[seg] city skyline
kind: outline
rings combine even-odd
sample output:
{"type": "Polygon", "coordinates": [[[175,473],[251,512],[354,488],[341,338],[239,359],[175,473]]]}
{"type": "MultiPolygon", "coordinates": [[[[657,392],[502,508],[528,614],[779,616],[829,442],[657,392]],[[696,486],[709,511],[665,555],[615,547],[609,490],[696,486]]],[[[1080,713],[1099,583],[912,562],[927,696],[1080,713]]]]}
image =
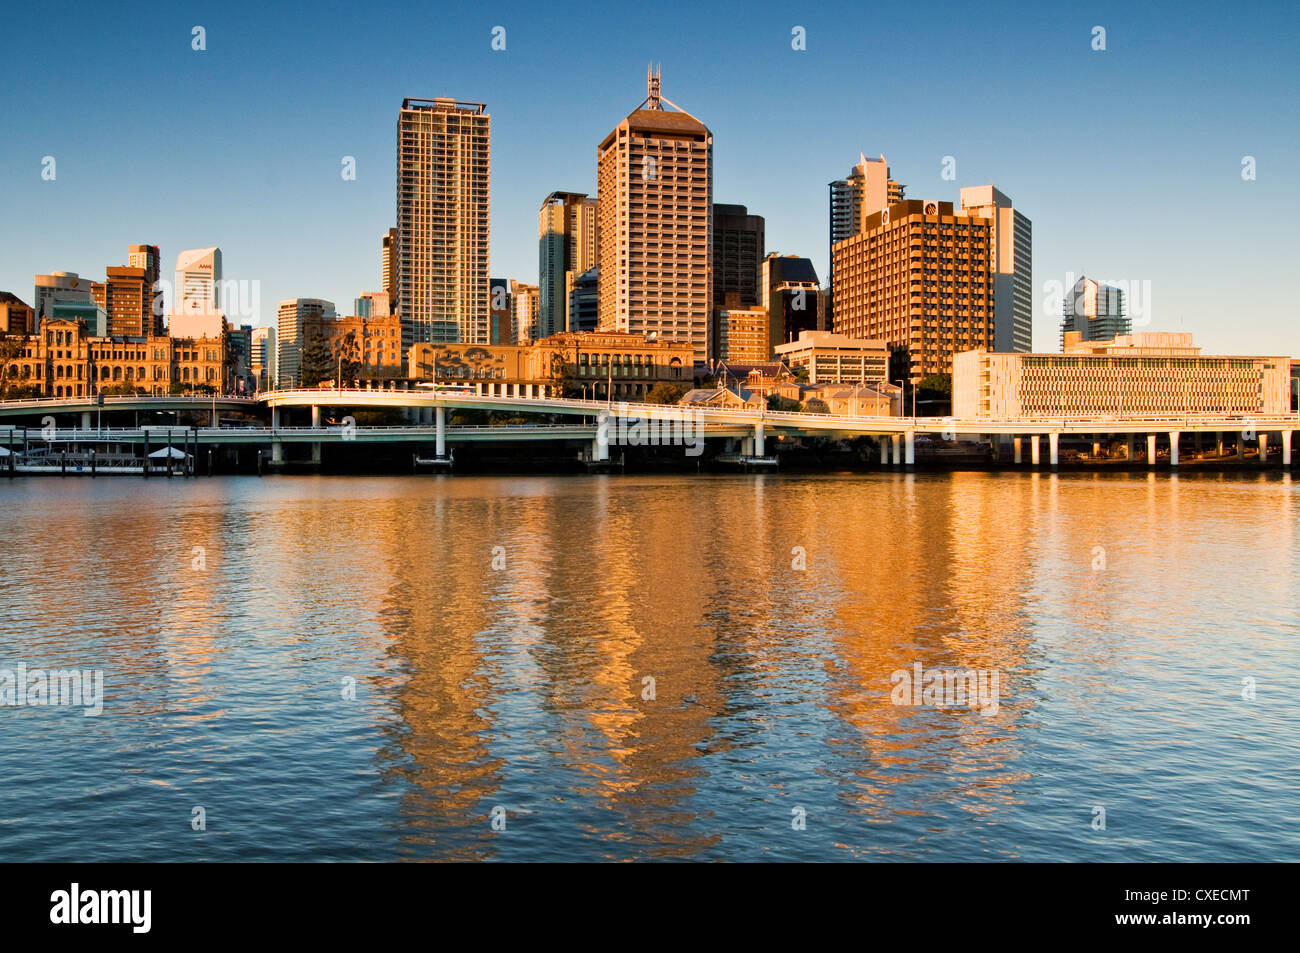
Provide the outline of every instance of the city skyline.
{"type": "MultiPolygon", "coordinates": [[[[1286,223],[1297,210],[1294,127],[1273,121],[1294,92],[1294,81],[1272,70],[1296,33],[1295,13],[1274,8],[1274,30],[1238,28],[1190,10],[1175,21],[1102,3],[1066,13],[1008,12],[1006,34],[1023,60],[1016,75],[1053,65],[1040,84],[999,82],[996,71],[956,56],[934,61],[923,74],[895,80],[889,63],[987,27],[963,12],[924,31],[911,30],[911,13],[896,28],[899,46],[870,68],[846,52],[858,13],[828,9],[793,16],[759,8],[745,20],[695,13],[696,32],[653,24],[591,52],[574,43],[573,69],[533,82],[546,53],[539,15],[520,8],[486,19],[453,15],[439,29],[456,38],[436,64],[425,54],[383,76],[324,82],[292,61],[272,71],[303,88],[293,113],[263,111],[239,71],[257,64],[277,32],[273,13],[246,10],[205,24],[205,50],[192,50],[190,26],[177,19],[149,23],[123,42],[146,45],[178,80],[139,120],[124,119],[108,92],[87,99],[88,76],[130,74],[93,45],[62,76],[19,80],[2,113],[9,128],[0,169],[11,214],[27,225],[0,239],[0,287],[24,297],[34,275],[69,270],[95,281],[128,242],[160,245],[165,275],[177,249],[218,246],[227,254],[226,278],[261,282],[259,325],[275,324],[275,302],[299,296],[347,302],[378,286],[374,242],[392,226],[393,114],[405,96],[447,96],[485,103],[493,118],[490,272],[535,283],[537,203],[554,190],[595,193],[596,146],[640,95],[646,62],[663,62],[665,89],[710,128],[715,140],[714,202],[743,204],[767,221],[767,251],[809,257],[820,275],[828,274],[826,188],[862,155],[884,155],[910,198],[960,202],[960,188],[991,184],[1010,195],[1034,223],[1034,350],[1048,350],[1059,335],[1060,309],[1049,306],[1047,285],[1077,274],[1147,286],[1145,319],[1129,303],[1136,330],[1190,331],[1213,352],[1294,353],[1294,307],[1285,291],[1286,223]],[[144,129],[156,121],[167,149],[130,143],[98,152],[87,143],[114,130],[144,129]],[[52,131],[42,126],[43,106],[75,88],[84,120],[52,131]],[[212,91],[214,111],[203,125],[171,108],[197,84],[212,91]],[[715,77],[739,63],[761,68],[762,83],[722,83],[715,77]],[[1173,67],[1200,56],[1199,74],[1186,78],[1173,67]],[[1174,105],[1196,98],[1196,119],[1186,122],[1174,105]],[[889,107],[849,95],[871,89],[887,96],[889,107]],[[1094,50],[1093,24],[1106,24],[1106,50],[1094,50]],[[494,25],[505,26],[505,50],[492,50],[494,25]],[[56,179],[41,180],[45,155],[56,160],[56,179]],[[791,48],[794,27],[806,30],[806,51],[791,48]],[[355,159],[356,180],[339,175],[347,156],[355,159]],[[1257,180],[1242,178],[1247,157],[1256,162],[1257,180]],[[860,114],[845,114],[844,101],[862,102],[860,114]]],[[[376,41],[376,26],[360,22],[341,44],[337,20],[299,17],[297,37],[321,35],[354,55],[376,41]]],[[[89,35],[119,35],[108,15],[87,10],[89,35]]],[[[20,11],[12,33],[19,44],[39,23],[20,11]]]]}

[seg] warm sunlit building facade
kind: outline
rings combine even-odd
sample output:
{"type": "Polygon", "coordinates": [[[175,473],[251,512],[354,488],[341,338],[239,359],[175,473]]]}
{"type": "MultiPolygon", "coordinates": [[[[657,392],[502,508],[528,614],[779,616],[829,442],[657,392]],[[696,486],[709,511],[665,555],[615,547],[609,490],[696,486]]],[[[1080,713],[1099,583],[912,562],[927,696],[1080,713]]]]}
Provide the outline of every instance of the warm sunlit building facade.
{"type": "Polygon", "coordinates": [[[402,320],[404,346],[421,341],[483,344],[490,340],[488,301],[483,292],[489,277],[489,218],[490,118],[485,105],[442,97],[433,99],[405,98],[397,122],[397,310],[402,320]]]}
{"type": "Polygon", "coordinates": [[[1133,417],[1208,414],[1235,416],[1284,414],[1290,412],[1290,359],[1286,357],[1204,356],[1189,332],[1159,332],[1124,335],[1108,341],[1083,341],[1076,331],[1068,333],[1063,354],[1021,354],[974,351],[958,354],[954,362],[953,413],[959,417],[1011,418],[1057,416],[1133,417]]]}
{"type": "Polygon", "coordinates": [[[889,352],[885,342],[853,339],[844,335],[823,331],[803,331],[795,341],[778,346],[774,351],[794,372],[802,369],[807,372],[807,383],[865,384],[888,381],[889,352]]]}
{"type": "Polygon", "coordinates": [[[833,330],[854,338],[885,341],[891,349],[891,378],[905,376],[915,382],[930,374],[950,374],[955,353],[994,347],[994,291],[992,265],[992,222],[987,218],[955,212],[952,203],[908,200],[866,217],[860,233],[833,246],[835,283],[833,330]]]}
{"type": "Polygon", "coordinates": [[[648,75],[648,97],[601,142],[598,148],[598,321],[600,329],[627,332],[690,345],[698,364],[709,359],[711,288],[712,135],[704,124],[686,112],[665,110],[658,73],[648,75]]]}
{"type": "Polygon", "coordinates": [[[581,193],[553,192],[544,201],[539,212],[539,268],[538,337],[572,329],[567,315],[568,290],[575,278],[596,265],[596,199],[581,193]]]}

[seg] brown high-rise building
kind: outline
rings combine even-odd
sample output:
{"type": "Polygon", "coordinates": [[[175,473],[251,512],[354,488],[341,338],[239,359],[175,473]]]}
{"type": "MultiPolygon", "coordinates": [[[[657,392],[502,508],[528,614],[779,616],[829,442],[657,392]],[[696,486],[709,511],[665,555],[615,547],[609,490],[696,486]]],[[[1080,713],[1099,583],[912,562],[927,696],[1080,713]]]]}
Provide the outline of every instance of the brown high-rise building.
{"type": "Polygon", "coordinates": [[[120,266],[107,268],[107,277],[105,283],[92,283],[91,288],[96,303],[107,313],[107,334],[112,337],[142,337],[157,333],[157,318],[153,313],[153,283],[149,279],[148,269],[141,267],[120,266]]]}
{"type": "Polygon", "coordinates": [[[160,251],[158,246],[138,244],[129,246],[128,265],[133,268],[143,268],[150,293],[152,318],[151,333],[158,334],[164,333],[164,324],[165,304],[162,291],[158,284],[160,277],[160,251]]]}
{"type": "Polygon", "coordinates": [[[656,335],[656,340],[690,344],[698,364],[708,360],[711,305],[712,136],[705,124],[661,97],[659,73],[648,73],[648,97],[602,141],[598,148],[598,321],[600,329],[656,335]]]}
{"type": "Polygon", "coordinates": [[[951,374],[954,354],[970,350],[991,350],[994,342],[994,292],[992,265],[992,220],[974,215],[955,214],[952,202],[904,201],[866,217],[859,233],[832,246],[835,281],[834,331],[854,338],[886,341],[894,363],[890,377],[907,376],[914,382],[929,374],[951,374]]]}

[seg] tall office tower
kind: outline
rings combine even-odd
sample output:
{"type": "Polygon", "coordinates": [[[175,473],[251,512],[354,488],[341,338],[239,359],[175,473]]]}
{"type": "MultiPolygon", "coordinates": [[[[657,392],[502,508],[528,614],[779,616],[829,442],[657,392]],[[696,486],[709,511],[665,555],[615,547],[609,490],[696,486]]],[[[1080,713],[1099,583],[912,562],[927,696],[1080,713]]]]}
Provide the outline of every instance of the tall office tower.
{"type": "Polygon", "coordinates": [[[162,335],[164,328],[164,317],[166,305],[163,289],[159,285],[161,273],[161,259],[159,247],[155,245],[134,244],[128,247],[128,267],[145,269],[147,283],[150,290],[152,321],[150,333],[162,335]]]}
{"type": "Polygon", "coordinates": [[[826,330],[825,299],[811,259],[794,256],[781,256],[774,252],[762,259],[759,287],[760,292],[759,305],[768,315],[768,352],[779,346],[799,339],[800,332],[826,330]]]}
{"type": "Polygon", "coordinates": [[[279,301],[276,341],[276,381],[279,386],[315,386],[318,381],[304,382],[300,380],[300,364],[304,323],[337,317],[334,303],[321,299],[299,298],[279,301]]]}
{"type": "Polygon", "coordinates": [[[398,271],[397,258],[397,228],[390,228],[381,241],[381,281],[382,289],[389,294],[391,302],[395,305],[397,298],[397,288],[396,284],[398,271]]]}
{"type": "Polygon", "coordinates": [[[276,327],[254,327],[250,335],[250,370],[256,381],[257,390],[274,388],[277,378],[277,360],[276,327]]]}
{"type": "Polygon", "coordinates": [[[403,352],[414,342],[485,344],[490,340],[488,302],[482,291],[488,284],[490,117],[484,104],[460,102],[450,98],[422,99],[404,99],[397,124],[397,309],[402,321],[403,352]]]}
{"type": "Polygon", "coordinates": [[[1131,321],[1127,315],[1125,295],[1122,289],[1082,276],[1065,294],[1060,340],[1063,351],[1066,333],[1073,331],[1079,332],[1083,341],[1108,340],[1131,332],[1131,321]]]}
{"type": "Polygon", "coordinates": [[[153,283],[149,279],[146,267],[107,267],[105,283],[92,283],[92,292],[96,302],[106,312],[108,324],[107,333],[115,337],[139,337],[155,334],[158,319],[153,313],[153,283]]]}
{"type": "Polygon", "coordinates": [[[182,251],[178,254],[176,268],[176,308],[180,310],[205,310],[221,308],[220,289],[222,278],[222,256],[219,247],[182,251]]]}
{"type": "Polygon", "coordinates": [[[654,333],[661,342],[689,343],[699,364],[709,357],[711,286],[712,135],[704,124],[661,96],[658,71],[648,73],[648,97],[602,141],[598,148],[598,198],[599,328],[641,334],[654,333]]]}
{"type": "Polygon", "coordinates": [[[992,222],[987,218],[955,213],[951,202],[905,200],[867,217],[859,234],[833,245],[835,285],[834,331],[853,338],[885,341],[891,347],[891,380],[909,375],[913,383],[930,374],[951,374],[953,355],[967,350],[992,349],[994,337],[994,296],[992,264],[992,222]]]}
{"type": "Polygon", "coordinates": [[[962,188],[960,193],[962,214],[985,218],[992,222],[992,241],[995,315],[994,350],[998,352],[1030,352],[1032,348],[1033,287],[1032,282],[1032,224],[1026,216],[1015,208],[1011,199],[991,185],[962,188]]]}
{"type": "Polygon", "coordinates": [[[493,278],[489,280],[489,298],[490,344],[511,345],[516,342],[517,334],[513,324],[513,316],[510,298],[510,283],[507,279],[493,278]]]}
{"type": "Polygon", "coordinates": [[[860,162],[851,169],[846,179],[829,183],[830,201],[830,243],[832,247],[837,243],[859,233],[866,218],[904,199],[905,186],[892,179],[888,165],[883,155],[876,159],[868,159],[860,153],[860,162]]]}
{"type": "Polygon", "coordinates": [[[553,192],[544,201],[539,212],[539,330],[542,337],[570,329],[567,314],[567,288],[574,278],[595,265],[597,200],[581,193],[553,192]]]}
{"type": "Polygon", "coordinates": [[[538,320],[539,314],[539,287],[511,279],[509,297],[511,325],[516,336],[515,341],[510,343],[527,344],[540,339],[543,335],[539,334],[538,320]]]}
{"type": "Polygon", "coordinates": [[[712,292],[714,307],[724,307],[728,292],[739,292],[741,307],[752,307],[759,304],[761,297],[759,287],[760,267],[765,251],[765,221],[762,216],[750,215],[745,205],[713,204],[712,292]]]}

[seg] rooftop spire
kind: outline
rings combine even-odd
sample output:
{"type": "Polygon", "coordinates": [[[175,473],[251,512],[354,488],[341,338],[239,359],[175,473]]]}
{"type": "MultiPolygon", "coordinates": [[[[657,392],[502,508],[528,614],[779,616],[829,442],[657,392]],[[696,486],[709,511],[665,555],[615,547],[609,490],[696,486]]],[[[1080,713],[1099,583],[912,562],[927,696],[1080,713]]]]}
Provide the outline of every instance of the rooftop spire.
{"type": "Polygon", "coordinates": [[[651,63],[647,71],[647,108],[653,110],[661,110],[661,83],[660,68],[651,63]]]}

